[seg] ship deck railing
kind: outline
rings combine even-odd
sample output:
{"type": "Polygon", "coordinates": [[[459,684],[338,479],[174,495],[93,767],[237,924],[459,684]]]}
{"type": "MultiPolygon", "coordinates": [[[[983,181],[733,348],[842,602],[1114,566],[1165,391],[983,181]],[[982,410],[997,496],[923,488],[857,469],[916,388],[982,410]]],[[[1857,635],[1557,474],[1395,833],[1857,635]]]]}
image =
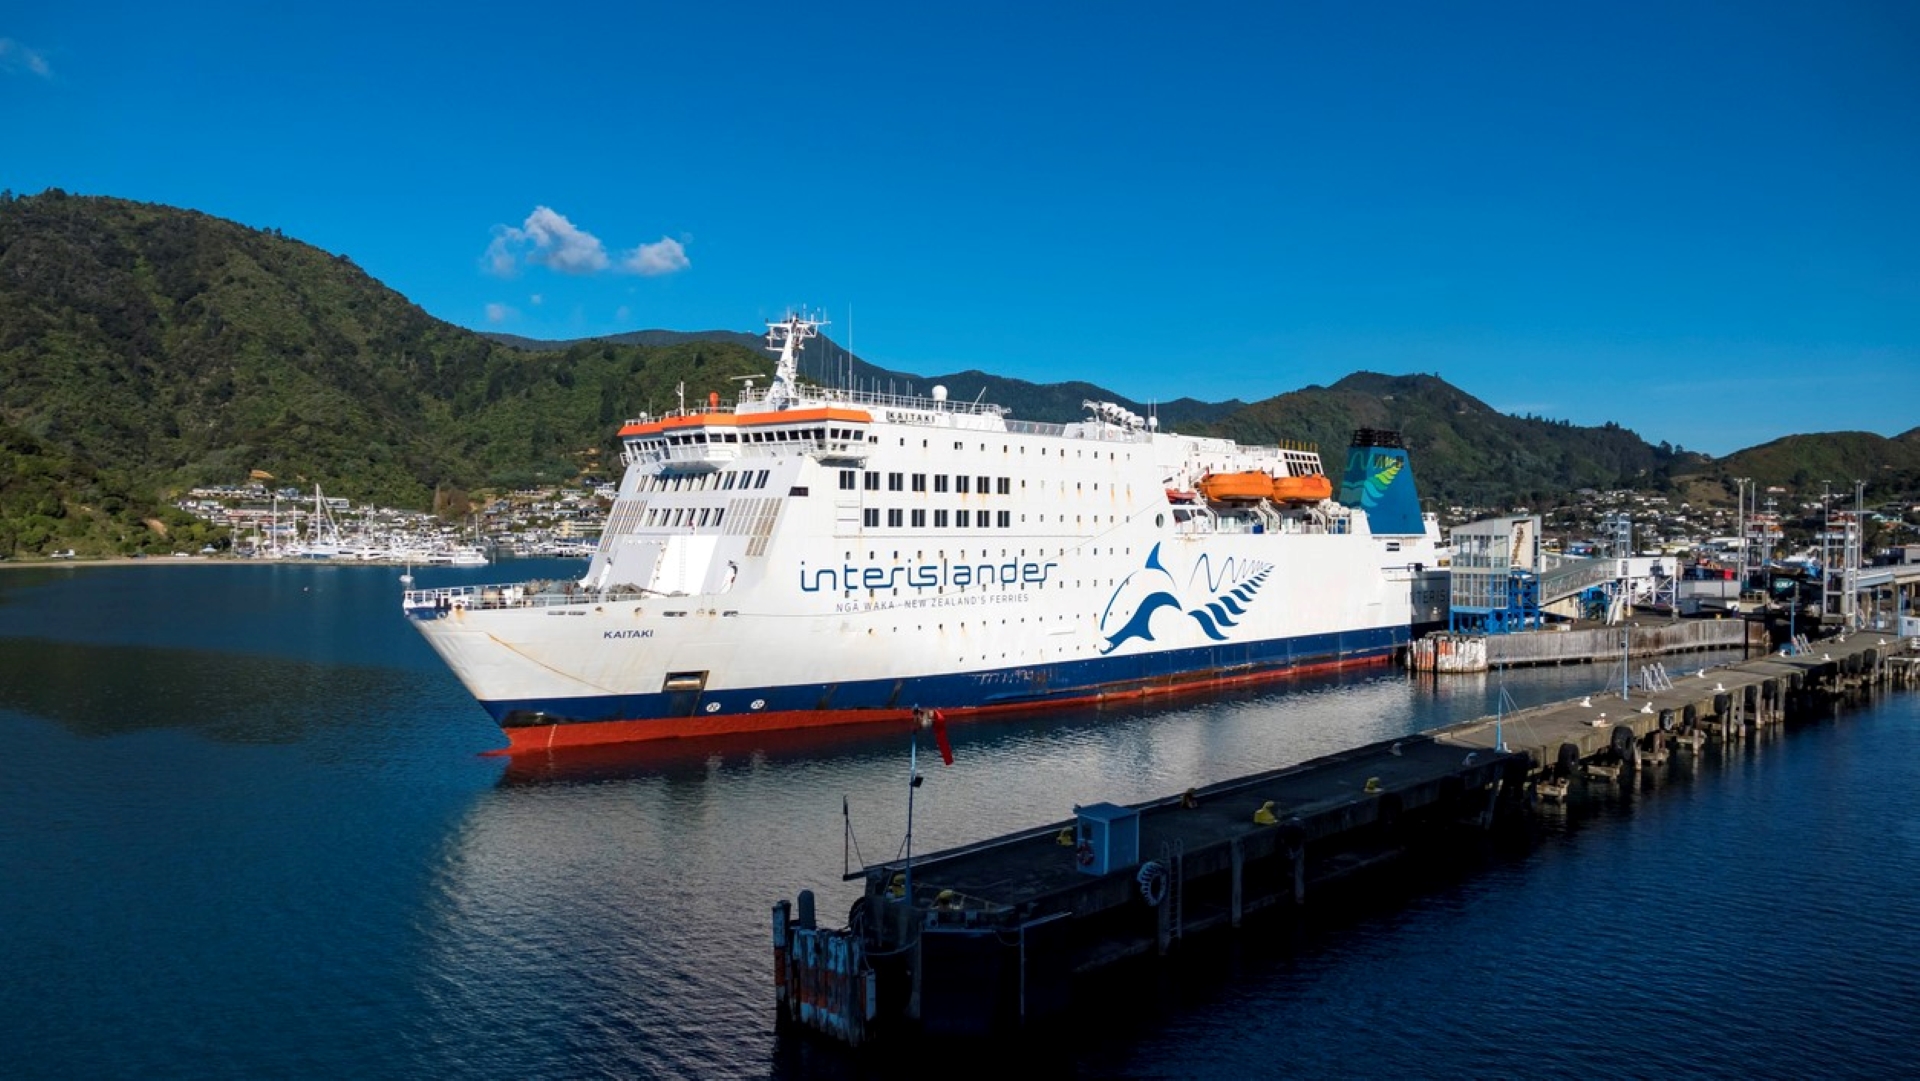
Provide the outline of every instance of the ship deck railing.
{"type": "Polygon", "coordinates": [[[403,610],[413,613],[555,607],[595,603],[622,602],[662,596],[630,586],[622,586],[609,589],[589,588],[571,580],[483,585],[467,585],[405,590],[403,597],[403,610]]]}

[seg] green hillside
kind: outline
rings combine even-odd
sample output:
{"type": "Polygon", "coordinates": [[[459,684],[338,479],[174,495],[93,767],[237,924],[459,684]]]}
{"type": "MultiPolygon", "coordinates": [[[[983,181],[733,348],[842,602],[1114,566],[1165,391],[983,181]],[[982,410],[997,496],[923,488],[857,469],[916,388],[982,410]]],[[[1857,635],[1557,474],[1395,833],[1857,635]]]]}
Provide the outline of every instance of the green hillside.
{"type": "MultiPolygon", "coordinates": [[[[197,484],[238,484],[253,470],[358,501],[462,514],[470,493],[612,473],[620,421],[690,400],[736,393],[735,376],[766,375],[773,362],[757,333],[649,331],[607,339],[549,343],[478,334],[435,319],[337,254],[193,211],[50,190],[32,197],[0,196],[0,558],[73,547],[86,554],[178,549],[203,540],[204,528],[167,507],[171,497],[197,484]]],[[[1716,461],[1645,441],[1613,425],[1591,428],[1502,414],[1437,377],[1358,374],[1256,403],[1180,401],[1150,405],[1089,383],[1034,384],[975,370],[926,376],[878,369],[821,340],[803,354],[803,376],[818,383],[904,391],[944,385],[952,399],[997,402],[1024,419],[1061,422],[1082,417],[1084,399],[1108,400],[1159,418],[1162,429],[1226,435],[1248,442],[1316,441],[1335,472],[1353,428],[1391,428],[1405,433],[1424,492],[1434,499],[1488,506],[1542,502],[1581,487],[1690,485],[1731,502],[1733,475],[1800,487],[1826,479],[1844,489],[1855,479],[1920,486],[1920,428],[1892,440],[1859,433],[1793,437],[1716,461]]]]}
{"type": "MultiPolygon", "coordinates": [[[[259,468],[286,482],[318,483],[333,495],[410,507],[454,506],[468,490],[570,478],[611,458],[618,422],[639,410],[673,405],[676,385],[726,390],[729,376],[762,370],[764,358],[736,345],[697,341],[658,348],[586,342],[553,352],[523,352],[433,318],[341,257],[280,236],[189,211],[50,191],[38,196],[0,199],[0,423],[30,439],[43,457],[61,461],[59,499],[71,507],[89,506],[81,476],[124,476],[126,496],[149,508],[168,494],[201,483],[235,483],[259,468]]],[[[109,552],[127,544],[89,527],[57,537],[109,552]]],[[[16,540],[14,550],[42,549],[16,540]]]]}
{"type": "Polygon", "coordinates": [[[1317,442],[1329,469],[1337,472],[1344,465],[1344,448],[1357,427],[1384,428],[1401,432],[1409,445],[1422,491],[1435,500],[1491,506],[1537,504],[1583,487],[1658,486],[1673,468],[1707,460],[1674,448],[1651,446],[1632,432],[1614,425],[1580,428],[1564,422],[1505,415],[1433,375],[1392,376],[1357,372],[1328,387],[1313,386],[1250,405],[1217,424],[1218,431],[1241,441],[1266,442],[1290,438],[1317,442]]]}
{"type": "MultiPolygon", "coordinates": [[[[823,333],[802,352],[800,370],[803,379],[833,388],[851,384],[858,389],[908,393],[910,388],[924,393],[934,386],[946,386],[951,400],[980,400],[1010,407],[1020,419],[1063,424],[1085,418],[1084,402],[1090,400],[1111,401],[1141,415],[1154,414],[1166,428],[1214,423],[1246,406],[1241,400],[1213,403],[1187,398],[1148,405],[1111,390],[1085,382],[1038,384],[975,370],[933,375],[922,375],[880,368],[857,357],[823,333]]],[[[616,335],[602,339],[565,342],[543,342],[511,335],[491,334],[487,337],[523,350],[561,349],[604,342],[658,346],[694,342],[724,342],[759,351],[766,341],[763,336],[731,331],[682,332],[650,330],[616,335]]],[[[771,355],[762,362],[771,370],[771,355]]]]}

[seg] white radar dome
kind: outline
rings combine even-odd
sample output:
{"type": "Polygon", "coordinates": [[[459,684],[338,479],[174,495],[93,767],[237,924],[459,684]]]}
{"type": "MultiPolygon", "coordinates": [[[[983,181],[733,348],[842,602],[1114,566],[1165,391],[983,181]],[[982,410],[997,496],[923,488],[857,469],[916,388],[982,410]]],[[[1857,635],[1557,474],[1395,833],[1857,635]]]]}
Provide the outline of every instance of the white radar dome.
{"type": "Polygon", "coordinates": [[[935,385],[932,389],[932,397],[934,401],[944,402],[947,398],[947,388],[943,385],[935,385]]]}

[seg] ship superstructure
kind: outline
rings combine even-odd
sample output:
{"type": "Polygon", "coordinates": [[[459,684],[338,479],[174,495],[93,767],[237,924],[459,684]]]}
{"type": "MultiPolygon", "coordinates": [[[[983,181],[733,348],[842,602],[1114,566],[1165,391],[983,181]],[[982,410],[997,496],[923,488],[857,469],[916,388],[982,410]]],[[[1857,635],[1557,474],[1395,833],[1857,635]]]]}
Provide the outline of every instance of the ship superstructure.
{"type": "Polygon", "coordinates": [[[797,377],[797,355],[819,324],[793,316],[768,327],[779,364],[767,388],[745,388],[735,403],[634,419],[621,428],[625,474],[596,552],[579,580],[408,591],[403,610],[507,734],[514,749],[905,718],[918,706],[954,715],[1123,696],[1392,658],[1416,624],[1444,618],[1437,524],[1419,511],[1406,451],[1390,433],[1361,433],[1336,499],[1316,450],[1173,434],[1113,403],[1087,402],[1088,418],[1072,425],[1015,421],[998,405],[925,397],[804,386],[797,377]]]}

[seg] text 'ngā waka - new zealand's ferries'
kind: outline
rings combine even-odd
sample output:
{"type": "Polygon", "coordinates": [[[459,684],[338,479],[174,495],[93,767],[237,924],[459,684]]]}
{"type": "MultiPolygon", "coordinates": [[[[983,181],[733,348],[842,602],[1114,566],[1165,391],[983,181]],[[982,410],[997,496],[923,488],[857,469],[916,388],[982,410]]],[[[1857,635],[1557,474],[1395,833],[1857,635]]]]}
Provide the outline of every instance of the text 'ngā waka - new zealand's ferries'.
{"type": "Polygon", "coordinates": [[[748,386],[734,406],[635,419],[621,429],[626,472],[597,550],[580,580],[407,591],[403,611],[508,735],[511,750],[903,719],[924,706],[950,717],[1131,696],[1390,659],[1418,624],[1444,619],[1446,590],[1436,521],[1420,510],[1405,449],[1392,433],[1358,432],[1336,493],[1315,450],[1172,434],[1114,404],[1089,402],[1087,420],[1065,425],[1011,421],[1000,406],[951,400],[809,387],[797,381],[797,353],[819,324],[797,317],[769,325],[778,368],[764,392],[748,386]]]}

